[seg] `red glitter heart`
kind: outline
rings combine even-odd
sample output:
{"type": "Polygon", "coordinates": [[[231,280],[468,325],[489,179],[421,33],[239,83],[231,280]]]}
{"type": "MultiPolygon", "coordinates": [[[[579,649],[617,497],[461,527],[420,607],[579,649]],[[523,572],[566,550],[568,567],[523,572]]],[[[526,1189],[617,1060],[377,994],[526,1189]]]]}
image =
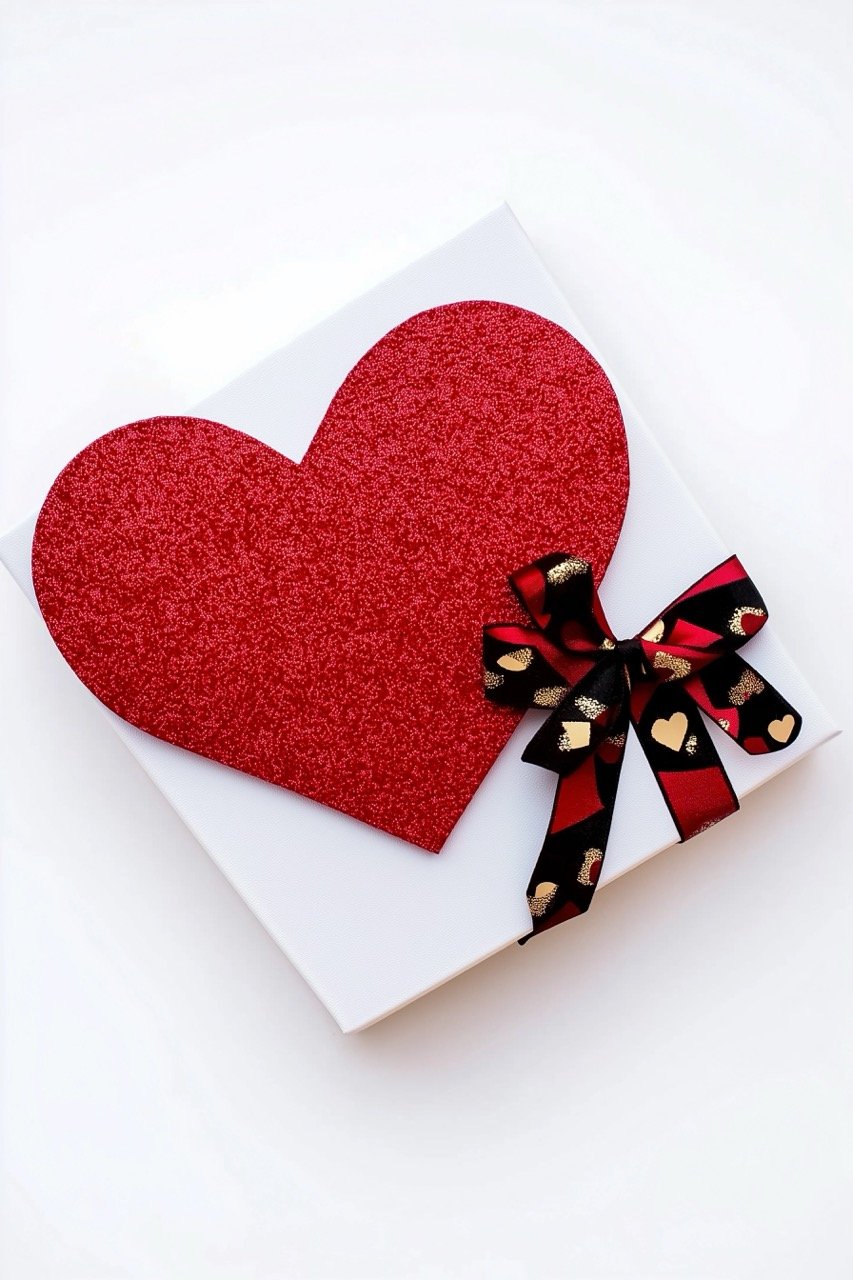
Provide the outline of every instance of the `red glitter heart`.
{"type": "Polygon", "coordinates": [[[517,714],[488,705],[481,690],[481,625],[498,617],[519,617],[505,585],[508,572],[558,548],[590,559],[600,579],[618,538],[628,493],[628,461],[621,415],[611,384],[587,351],[564,330],[535,314],[496,302],[465,302],[420,313],[391,331],[362,358],[339,388],[301,465],[243,433],[201,419],[167,417],[135,423],[104,435],[76,456],[56,480],[39,515],[33,547],[33,580],[43,616],[59,648],[82,681],[118,715],[154,735],[317,800],[434,851],[438,851],[517,722],[517,714]]]}

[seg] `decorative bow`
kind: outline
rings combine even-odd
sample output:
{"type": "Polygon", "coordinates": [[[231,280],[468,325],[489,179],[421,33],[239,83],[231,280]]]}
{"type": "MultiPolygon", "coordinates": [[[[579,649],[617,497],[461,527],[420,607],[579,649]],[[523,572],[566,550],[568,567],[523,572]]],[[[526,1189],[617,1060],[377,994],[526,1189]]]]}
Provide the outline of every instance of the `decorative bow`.
{"type": "Polygon", "coordinates": [[[486,696],[497,704],[555,709],[524,750],[523,759],[558,773],[559,780],[547,834],[527,891],[534,934],[588,910],[605,855],[629,723],[633,725],[683,842],[737,810],[738,801],[699,709],[751,755],[779,750],[797,738],[802,718],[736,651],[762,627],[768,615],[763,600],[736,557],[729,558],[690,587],[637,636],[617,642],[605,618],[587,561],[555,552],[511,574],[510,585],[536,626],[497,623],[484,627],[484,679],[486,696]]]}

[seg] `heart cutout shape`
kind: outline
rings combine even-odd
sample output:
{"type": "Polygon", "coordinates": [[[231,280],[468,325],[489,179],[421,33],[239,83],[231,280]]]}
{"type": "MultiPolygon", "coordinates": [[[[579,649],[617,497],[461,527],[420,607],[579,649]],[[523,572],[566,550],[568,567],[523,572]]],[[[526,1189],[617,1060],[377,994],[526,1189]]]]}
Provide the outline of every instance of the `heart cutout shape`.
{"type": "Polygon", "coordinates": [[[497,616],[522,618],[505,589],[507,573],[557,548],[588,558],[600,580],[617,542],[628,494],[627,446],[616,394],[598,364],[568,332],[538,315],[498,302],[463,302],[421,312],[388,333],[359,362],[340,385],[301,464],[231,427],[189,417],[157,417],[108,432],[77,455],[57,478],[38,516],[32,558],[35,592],[49,630],[71,667],[98,698],[125,720],[163,739],[343,811],[429,850],[438,851],[513,729],[519,714],[487,704],[481,690],[480,627],[497,616]]]}
{"type": "Polygon", "coordinates": [[[787,714],[780,719],[773,719],[768,725],[768,734],[777,742],[781,744],[787,743],[793,732],[796,725],[795,717],[791,714],[787,714]]]}
{"type": "Polygon", "coordinates": [[[675,752],[680,750],[686,736],[688,727],[688,719],[685,713],[676,710],[668,719],[664,718],[657,719],[653,724],[651,730],[651,736],[657,742],[675,752]]]}

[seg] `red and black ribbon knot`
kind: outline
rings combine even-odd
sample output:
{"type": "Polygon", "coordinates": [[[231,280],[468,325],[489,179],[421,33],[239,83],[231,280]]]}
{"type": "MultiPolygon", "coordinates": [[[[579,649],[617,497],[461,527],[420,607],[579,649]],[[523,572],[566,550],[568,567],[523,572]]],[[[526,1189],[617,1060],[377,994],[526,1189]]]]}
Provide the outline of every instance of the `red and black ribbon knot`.
{"type": "Polygon", "coordinates": [[[618,641],[607,623],[587,561],[564,553],[552,553],[510,575],[510,585],[535,626],[501,622],[484,627],[484,683],[488,699],[515,708],[549,708],[552,712],[526,747],[522,758],[559,774],[556,796],[545,840],[528,887],[533,935],[589,909],[606,850],[629,725],[634,728],[683,842],[737,810],[739,804],[700,710],[751,755],[780,750],[798,737],[802,717],[737,651],[766,623],[767,607],[736,557],[729,558],[690,587],[637,636],[618,641]]]}

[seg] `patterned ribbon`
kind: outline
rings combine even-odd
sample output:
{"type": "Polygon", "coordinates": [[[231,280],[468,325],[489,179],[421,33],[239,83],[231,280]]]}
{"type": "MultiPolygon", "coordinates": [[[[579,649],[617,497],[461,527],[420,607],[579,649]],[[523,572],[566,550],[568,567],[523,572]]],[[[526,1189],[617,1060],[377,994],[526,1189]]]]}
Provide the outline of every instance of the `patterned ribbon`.
{"type": "Polygon", "coordinates": [[[508,581],[536,627],[503,622],[484,627],[484,683],[487,698],[504,706],[554,708],[523,753],[523,759],[558,773],[559,779],[548,831],[527,891],[535,934],[589,909],[605,853],[629,724],[633,725],[683,842],[737,810],[738,802],[699,708],[751,755],[782,749],[796,738],[801,728],[801,715],[736,652],[767,620],[765,603],[735,556],[728,559],[689,588],[635,638],[617,641],[606,621],[587,561],[555,552],[515,572],[508,581]]]}

